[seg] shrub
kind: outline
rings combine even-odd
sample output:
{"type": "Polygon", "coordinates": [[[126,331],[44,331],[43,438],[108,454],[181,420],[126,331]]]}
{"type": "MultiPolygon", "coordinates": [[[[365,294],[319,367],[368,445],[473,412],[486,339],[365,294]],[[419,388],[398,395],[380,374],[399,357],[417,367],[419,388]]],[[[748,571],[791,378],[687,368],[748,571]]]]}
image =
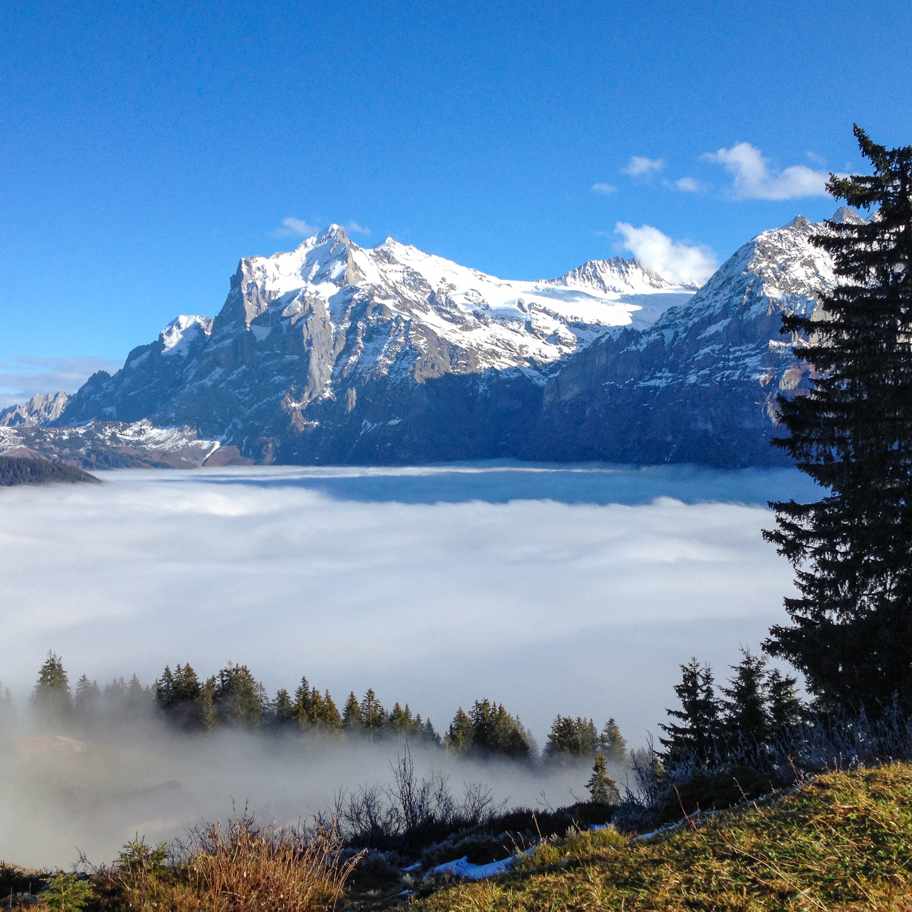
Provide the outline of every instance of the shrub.
{"type": "Polygon", "coordinates": [[[297,831],[258,827],[253,817],[245,814],[222,825],[218,823],[193,831],[185,841],[169,848],[164,845],[152,847],[137,839],[127,845],[112,866],[95,869],[92,875],[101,897],[99,908],[113,912],[129,909],[135,912],[325,912],[335,909],[348,881],[361,859],[361,854],[344,853],[337,831],[324,829],[308,835],[297,831]]]}
{"type": "Polygon", "coordinates": [[[86,879],[77,875],[60,873],[51,877],[46,888],[41,892],[39,908],[61,912],[83,912],[94,896],[93,885],[86,879]]]}

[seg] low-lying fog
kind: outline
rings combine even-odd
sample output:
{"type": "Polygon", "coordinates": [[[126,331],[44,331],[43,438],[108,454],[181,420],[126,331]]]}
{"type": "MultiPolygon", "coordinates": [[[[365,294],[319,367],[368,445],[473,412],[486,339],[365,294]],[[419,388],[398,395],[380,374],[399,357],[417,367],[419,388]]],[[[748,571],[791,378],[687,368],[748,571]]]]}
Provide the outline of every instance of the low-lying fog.
{"type": "MultiPolygon", "coordinates": [[[[556,713],[617,719],[629,742],[640,743],[672,703],[679,663],[693,655],[712,662],[721,678],[742,644],[757,648],[770,624],[783,617],[782,596],[790,589],[790,569],[759,536],[772,519],[764,503],[771,498],[813,496],[805,479],[789,471],[717,472],[684,468],[546,469],[499,465],[398,469],[263,469],[102,473],[105,485],[13,490],[0,493],[0,616],[5,646],[0,679],[23,700],[48,649],[61,655],[73,681],[83,672],[100,682],[134,673],[150,683],[166,663],[191,662],[201,675],[213,674],[229,660],[246,663],[271,692],[281,685],[292,689],[303,674],[342,703],[349,690],[375,689],[383,702],[405,701],[444,730],[457,707],[489,695],[519,715],[540,741],[556,713]]],[[[233,741],[212,775],[189,784],[197,791],[183,806],[194,815],[221,814],[250,797],[289,818],[327,804],[338,786],[385,778],[388,758],[338,762],[320,754],[280,769],[256,747],[233,741]]],[[[188,778],[179,749],[158,737],[124,762],[106,760],[114,791],[135,783],[188,778]]],[[[17,783],[4,776],[0,831],[10,835],[23,827],[24,804],[12,800],[17,783]]],[[[499,796],[529,802],[544,786],[512,777],[496,783],[499,796]]],[[[552,804],[567,801],[574,782],[551,783],[546,789],[552,804]]],[[[66,829],[65,846],[93,847],[91,839],[66,829]]],[[[113,829],[119,834],[144,824],[125,815],[113,829]]],[[[51,824],[42,813],[28,827],[37,832],[51,824]]],[[[3,836],[0,858],[16,848],[3,836]]]]}

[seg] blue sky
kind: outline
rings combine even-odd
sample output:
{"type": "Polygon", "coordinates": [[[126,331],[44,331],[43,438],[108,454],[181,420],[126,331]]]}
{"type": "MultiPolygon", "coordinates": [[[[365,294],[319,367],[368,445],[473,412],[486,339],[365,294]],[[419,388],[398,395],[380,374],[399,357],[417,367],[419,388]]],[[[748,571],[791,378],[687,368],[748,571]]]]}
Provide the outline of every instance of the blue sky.
{"type": "Polygon", "coordinates": [[[372,3],[322,4],[31,2],[0,6],[0,132],[0,248],[6,265],[0,343],[0,402],[48,385],[72,386],[88,371],[151,339],[176,312],[217,312],[239,256],[294,247],[297,230],[334,221],[351,225],[357,242],[375,244],[388,235],[496,274],[527,278],[556,274],[588,258],[632,250],[704,270],[759,230],[789,221],[798,211],[814,217],[829,215],[835,204],[819,195],[820,173],[859,166],[850,129],[856,119],[889,145],[912,142],[912,98],[907,41],[912,31],[912,4],[879,2],[875,21],[858,2],[655,3],[372,3]]]}

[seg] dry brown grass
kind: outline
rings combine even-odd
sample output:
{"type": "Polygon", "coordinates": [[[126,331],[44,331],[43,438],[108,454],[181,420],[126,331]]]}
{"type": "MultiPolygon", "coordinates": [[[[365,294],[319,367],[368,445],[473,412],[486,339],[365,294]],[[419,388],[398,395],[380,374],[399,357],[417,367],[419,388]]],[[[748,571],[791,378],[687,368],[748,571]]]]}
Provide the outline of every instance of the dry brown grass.
{"type": "Polygon", "coordinates": [[[360,856],[345,857],[337,832],[329,829],[306,835],[294,830],[258,827],[251,817],[243,816],[224,824],[214,824],[194,832],[179,848],[178,859],[166,860],[162,849],[148,849],[137,843],[112,867],[96,871],[93,878],[105,900],[99,906],[107,910],[129,909],[138,912],[283,912],[330,912],[338,907],[360,856]]]}
{"type": "Polygon", "coordinates": [[[322,831],[304,841],[282,832],[259,832],[244,819],[222,827],[213,824],[204,834],[202,846],[189,863],[189,880],[199,894],[223,902],[223,908],[232,912],[262,912],[280,910],[284,912],[306,912],[334,908],[343,895],[345,886],[359,859],[343,860],[338,839],[332,832],[322,831]]]}

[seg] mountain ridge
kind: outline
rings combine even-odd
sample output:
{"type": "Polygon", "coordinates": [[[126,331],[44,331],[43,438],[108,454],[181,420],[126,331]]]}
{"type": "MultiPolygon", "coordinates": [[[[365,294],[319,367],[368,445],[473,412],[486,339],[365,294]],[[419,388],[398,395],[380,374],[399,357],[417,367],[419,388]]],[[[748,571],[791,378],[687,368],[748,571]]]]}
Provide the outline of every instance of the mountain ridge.
{"type": "MultiPolygon", "coordinates": [[[[222,308],[215,316],[181,315],[166,326],[154,342],[134,348],[116,374],[96,373],[43,428],[42,447],[73,426],[118,426],[108,437],[134,441],[150,436],[149,427],[183,428],[182,449],[196,459],[208,446],[186,449],[187,433],[220,448],[220,459],[299,463],[441,461],[483,458],[647,462],[704,461],[722,465],[779,464],[784,457],[767,444],[775,429],[775,393],[800,390],[807,376],[779,329],[783,312],[813,312],[818,294],[833,285],[832,263],[810,239],[826,227],[799,216],[786,226],[762,232],[734,252],[700,290],[678,285],[625,258],[590,260],[556,278],[533,281],[500,279],[388,238],[374,248],[358,247],[338,224],[306,239],[289,252],[240,259],[222,308]]],[[[838,212],[834,218],[857,218],[857,213],[838,212]]]]}

